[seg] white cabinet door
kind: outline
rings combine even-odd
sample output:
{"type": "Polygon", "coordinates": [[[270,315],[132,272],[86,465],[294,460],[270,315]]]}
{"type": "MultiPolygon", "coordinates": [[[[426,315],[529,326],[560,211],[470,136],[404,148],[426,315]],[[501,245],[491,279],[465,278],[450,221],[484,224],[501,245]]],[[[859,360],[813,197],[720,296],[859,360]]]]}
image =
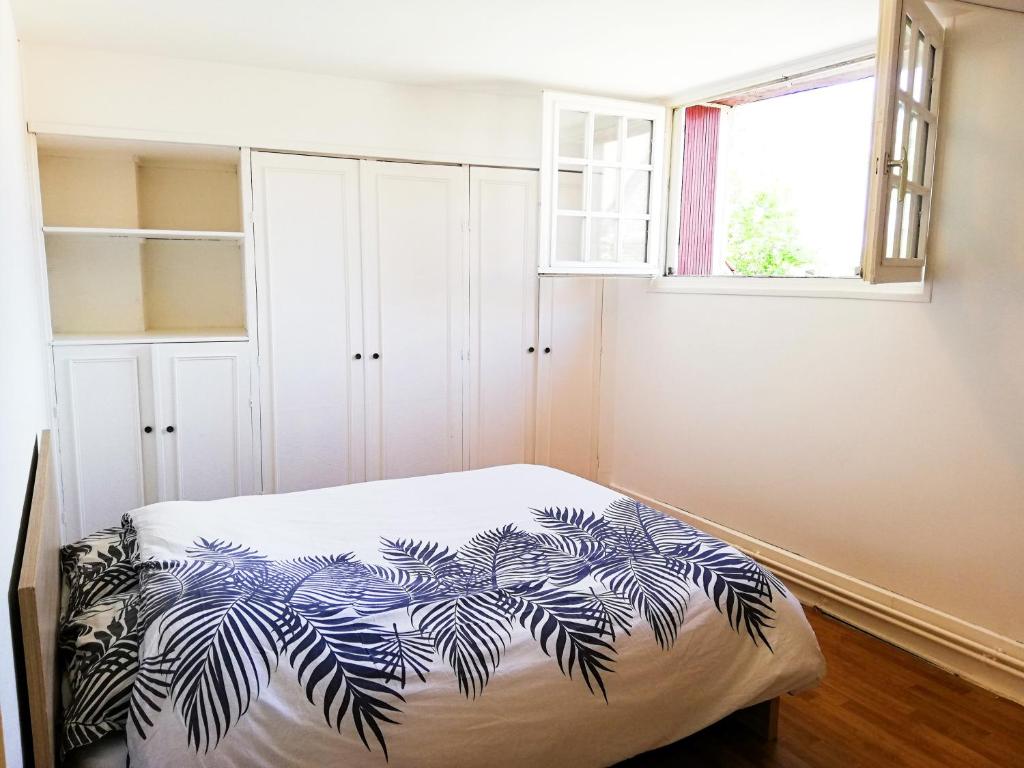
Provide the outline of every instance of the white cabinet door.
{"type": "Polygon", "coordinates": [[[206,500],[254,493],[256,489],[252,410],[250,402],[251,345],[246,342],[158,344],[153,346],[159,456],[160,500],[206,500]]]}
{"type": "Polygon", "coordinates": [[[536,171],[475,167],[470,169],[470,315],[469,398],[467,420],[470,468],[515,463],[531,463],[534,457],[537,350],[537,214],[538,175],[536,171]]]}
{"type": "Polygon", "coordinates": [[[361,184],[366,346],[367,454],[367,478],[372,479],[414,476],[463,469],[463,359],[468,308],[464,224],[468,206],[468,171],[462,167],[362,161],[361,184]]]}
{"type": "Polygon", "coordinates": [[[596,480],[597,468],[597,435],[603,281],[599,278],[542,277],[540,281],[540,324],[539,347],[537,462],[596,480]]]}
{"type": "Polygon", "coordinates": [[[364,480],[363,371],[367,351],[361,347],[362,329],[359,216],[359,161],[253,152],[253,171],[261,384],[263,479],[266,492],[282,492],[332,486],[364,480]]]}
{"type": "Polygon", "coordinates": [[[55,346],[54,355],[66,541],[72,541],[102,528],[118,524],[123,513],[156,500],[155,465],[155,429],[147,434],[145,427],[155,428],[153,409],[150,352],[146,345],[55,346]]]}

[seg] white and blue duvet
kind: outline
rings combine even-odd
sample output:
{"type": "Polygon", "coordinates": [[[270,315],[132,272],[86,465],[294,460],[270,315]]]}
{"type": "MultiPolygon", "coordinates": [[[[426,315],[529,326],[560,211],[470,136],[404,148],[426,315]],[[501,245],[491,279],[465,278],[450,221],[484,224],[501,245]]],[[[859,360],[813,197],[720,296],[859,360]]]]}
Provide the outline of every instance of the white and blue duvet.
{"type": "Polygon", "coordinates": [[[603,766],[674,741],[744,707],[814,683],[824,674],[822,657],[799,604],[773,575],[734,549],[688,525],[578,477],[543,467],[511,466],[478,471],[363,484],[284,495],[156,504],[125,516],[137,535],[144,635],[127,728],[132,768],[195,766],[603,766]]]}

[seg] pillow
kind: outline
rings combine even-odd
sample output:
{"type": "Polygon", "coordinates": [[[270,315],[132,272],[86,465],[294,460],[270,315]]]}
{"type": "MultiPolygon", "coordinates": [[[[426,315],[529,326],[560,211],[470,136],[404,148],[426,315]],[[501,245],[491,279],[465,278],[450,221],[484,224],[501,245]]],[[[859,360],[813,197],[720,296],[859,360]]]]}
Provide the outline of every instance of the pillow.
{"type": "Polygon", "coordinates": [[[70,617],[93,605],[102,598],[138,588],[138,583],[134,568],[136,553],[135,533],[133,527],[119,526],[98,531],[73,544],[63,546],[60,553],[62,570],[67,588],[67,596],[64,617],[70,617]]]}
{"type": "Polygon", "coordinates": [[[67,662],[67,680],[70,696],[63,716],[61,745],[64,752],[96,742],[107,734],[125,731],[130,698],[139,665],[139,646],[141,631],[138,621],[139,594],[136,590],[100,597],[87,607],[69,615],[61,627],[60,645],[67,662]]]}

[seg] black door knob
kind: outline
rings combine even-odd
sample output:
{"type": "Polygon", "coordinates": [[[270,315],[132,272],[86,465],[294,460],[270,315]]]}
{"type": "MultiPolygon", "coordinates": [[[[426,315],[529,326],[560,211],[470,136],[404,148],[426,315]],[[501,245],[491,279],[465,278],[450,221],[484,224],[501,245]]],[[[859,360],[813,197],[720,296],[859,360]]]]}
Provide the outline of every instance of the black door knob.
{"type": "Polygon", "coordinates": [[[535,347],[531,346],[527,349],[528,353],[532,353],[535,351],[535,347]]]}
{"type": "Polygon", "coordinates": [[[144,431],[147,435],[148,434],[153,432],[153,427],[151,426],[146,426],[144,427],[144,431]]]}
{"type": "Polygon", "coordinates": [[[167,426],[165,431],[168,433],[172,433],[176,430],[174,426],[167,426]]]}
{"type": "Polygon", "coordinates": [[[357,353],[354,355],[354,359],[356,360],[360,360],[363,358],[362,357],[361,353],[357,353]]]}
{"type": "Polygon", "coordinates": [[[380,354],[378,353],[373,353],[372,356],[373,359],[376,360],[380,358],[380,354]]]}
{"type": "Polygon", "coordinates": [[[551,352],[551,348],[549,347],[545,347],[543,351],[546,355],[547,354],[551,352]]]}

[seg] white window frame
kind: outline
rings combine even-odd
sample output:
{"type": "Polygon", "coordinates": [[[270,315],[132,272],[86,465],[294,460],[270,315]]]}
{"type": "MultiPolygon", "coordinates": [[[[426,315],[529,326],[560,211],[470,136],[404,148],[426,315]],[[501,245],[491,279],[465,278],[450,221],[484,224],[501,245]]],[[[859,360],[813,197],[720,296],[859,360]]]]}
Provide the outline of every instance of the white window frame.
{"type": "Polygon", "coordinates": [[[885,198],[890,188],[885,153],[891,142],[897,100],[900,39],[906,5],[912,7],[917,18],[925,18],[942,28],[920,0],[881,0],[878,43],[863,44],[768,70],[753,76],[685,94],[673,99],[670,174],[667,194],[666,271],[650,282],[651,292],[834,298],[850,298],[926,302],[931,300],[931,278],[926,268],[932,192],[934,188],[943,48],[941,36],[937,41],[937,53],[932,85],[934,120],[928,141],[932,144],[925,174],[930,195],[922,209],[919,249],[922,257],[909,265],[906,260],[889,260],[881,258],[885,245],[885,198]],[[794,79],[805,73],[839,65],[876,53],[876,94],[872,151],[869,168],[869,200],[862,253],[862,277],[771,277],[666,275],[667,268],[678,251],[680,232],[680,209],[683,153],[682,138],[684,108],[757,88],[778,80],[794,79]]]}
{"type": "MultiPolygon", "coordinates": [[[[926,271],[935,164],[938,142],[944,43],[944,29],[922,0],[882,0],[879,30],[879,47],[870,191],[862,269],[864,280],[873,284],[921,281],[926,271]],[[904,195],[908,191],[922,197],[917,230],[913,237],[917,255],[913,258],[886,258],[886,242],[889,219],[888,202],[892,190],[898,191],[897,219],[902,216],[904,195]],[[905,16],[912,20],[908,64],[911,78],[916,68],[917,33],[925,34],[936,50],[932,68],[923,71],[929,79],[929,105],[914,99],[912,84],[904,94],[899,87],[901,44],[905,16]],[[927,141],[920,149],[925,153],[921,179],[916,183],[907,179],[908,166],[906,157],[894,158],[890,149],[894,144],[897,111],[901,104],[905,108],[901,142],[905,153],[912,116],[926,122],[929,127],[927,141]]],[[[900,236],[897,221],[895,235],[898,247],[900,236]]]]}
{"type": "MultiPolygon", "coordinates": [[[[666,107],[653,104],[620,100],[554,91],[543,91],[540,227],[539,231],[539,273],[553,275],[604,275],[654,277],[663,273],[664,266],[664,231],[661,224],[664,204],[664,184],[666,107]],[[587,261],[590,222],[595,216],[589,209],[590,183],[589,168],[607,167],[620,169],[620,201],[625,169],[646,170],[650,175],[646,257],[644,262],[603,262],[587,261]],[[643,166],[619,161],[597,161],[592,158],[593,115],[598,113],[628,119],[632,118],[652,121],[651,163],[643,166]],[[557,260],[555,250],[557,216],[577,214],[557,210],[558,170],[560,163],[581,165],[585,168],[582,211],[583,225],[582,259],[577,261],[557,260]],[[584,141],[585,158],[563,158],[558,155],[560,110],[588,112],[584,141]]],[[[608,218],[638,220],[640,216],[623,215],[621,211],[608,218]]]]}

